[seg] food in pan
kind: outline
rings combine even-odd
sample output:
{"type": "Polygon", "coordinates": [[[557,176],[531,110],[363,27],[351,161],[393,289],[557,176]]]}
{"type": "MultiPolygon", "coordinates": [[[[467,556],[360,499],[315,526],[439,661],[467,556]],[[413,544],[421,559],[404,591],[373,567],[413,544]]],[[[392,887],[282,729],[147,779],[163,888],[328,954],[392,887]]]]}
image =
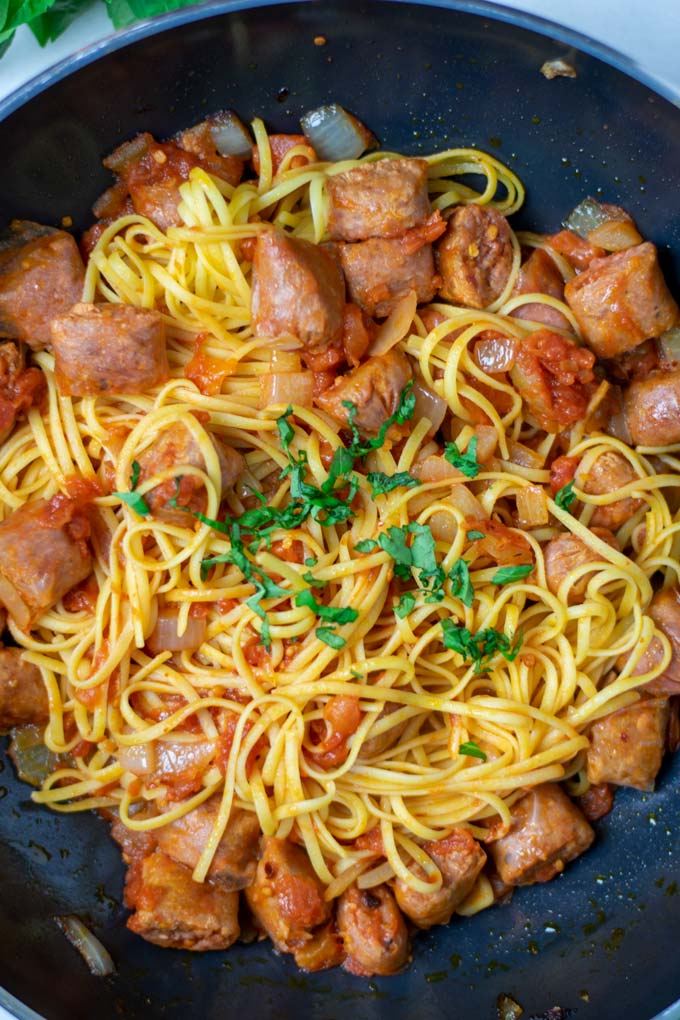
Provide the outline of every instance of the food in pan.
{"type": "Polygon", "coordinates": [[[593,822],[611,809],[619,785],[652,791],[665,749],[678,742],[680,395],[678,308],[666,285],[655,247],[619,207],[586,200],[552,234],[516,233],[508,220],[523,202],[523,185],[509,169],[482,151],[455,149],[416,159],[378,150],[369,131],[337,106],[307,114],[302,135],[270,134],[257,118],[250,133],[232,113],[211,118],[164,143],[142,133],[104,160],[116,180],[95,206],[97,221],[76,244],[66,231],[15,222],[0,250],[1,397],[0,500],[0,601],[8,614],[0,684],[0,724],[14,733],[10,751],[38,801],[60,811],[100,810],[128,865],[125,895],[131,929],[160,946],[224,950],[239,938],[243,922],[308,971],[340,964],[357,975],[393,974],[409,961],[410,933],[478,912],[523,885],[550,880],[593,843],[593,822]]]}

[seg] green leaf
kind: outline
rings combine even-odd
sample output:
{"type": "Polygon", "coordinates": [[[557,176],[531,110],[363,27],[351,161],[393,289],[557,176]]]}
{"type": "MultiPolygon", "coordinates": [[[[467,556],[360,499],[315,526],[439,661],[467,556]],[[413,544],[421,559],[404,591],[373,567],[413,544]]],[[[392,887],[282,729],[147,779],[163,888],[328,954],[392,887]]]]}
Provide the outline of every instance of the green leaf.
{"type": "Polygon", "coordinates": [[[513,642],[504,634],[493,628],[488,628],[474,634],[468,629],[455,623],[452,618],[446,618],[441,621],[443,636],[443,642],[446,647],[457,652],[466,661],[474,664],[476,672],[481,672],[486,664],[498,653],[502,654],[507,661],[514,661],[519,651],[524,637],[521,631],[513,642]]]}
{"type": "Polygon", "coordinates": [[[458,754],[478,758],[483,761],[487,761],[487,755],[475,742],[470,740],[459,745],[458,754]]]}
{"type": "Polygon", "coordinates": [[[385,420],[375,438],[363,441],[356,425],[355,420],[358,409],[352,401],[342,401],[343,406],[348,410],[348,425],[352,433],[352,440],[349,449],[354,458],[363,458],[371,451],[381,448],[384,444],[387,433],[393,424],[403,424],[412,418],[415,410],[415,396],[412,391],[414,382],[409,381],[400,395],[396,411],[385,420]]]}
{"type": "Polygon", "coordinates": [[[4,42],[18,28],[42,14],[52,6],[55,0],[7,0],[0,3],[0,42],[4,42]]]}
{"type": "Polygon", "coordinates": [[[178,506],[177,500],[180,493],[181,483],[184,476],[180,475],[174,478],[175,490],[174,494],[167,502],[167,506],[173,509],[187,509],[184,507],[178,506]]]}
{"type": "Polygon", "coordinates": [[[93,5],[96,0],[57,0],[46,11],[29,22],[29,26],[35,37],[41,46],[45,46],[47,42],[56,40],[70,25],[73,21],[93,5]]]}
{"type": "Polygon", "coordinates": [[[159,14],[165,13],[182,7],[191,5],[200,0],[129,0],[129,5],[136,18],[141,19],[149,18],[159,14]]]}
{"type": "Polygon", "coordinates": [[[459,599],[465,606],[469,608],[473,605],[474,597],[474,589],[470,577],[468,562],[461,558],[454,564],[449,573],[449,578],[451,582],[451,592],[453,596],[459,599]]]}
{"type": "Polygon", "coordinates": [[[396,615],[401,619],[403,619],[411,613],[415,607],[416,603],[416,597],[414,593],[410,592],[402,594],[397,605],[394,610],[396,615]]]}
{"type": "Polygon", "coordinates": [[[558,491],[555,496],[555,502],[558,507],[566,511],[569,511],[571,506],[576,499],[576,495],[574,492],[574,481],[572,480],[560,489],[558,491]]]}
{"type": "Polygon", "coordinates": [[[131,471],[129,483],[130,491],[134,491],[136,488],[139,481],[140,473],[140,465],[138,461],[134,460],[131,466],[131,471]]]}
{"type": "Polygon", "coordinates": [[[379,547],[378,542],[372,539],[360,540],[355,545],[355,550],[361,553],[370,553],[379,547]]]}
{"type": "Polygon", "coordinates": [[[0,58],[8,50],[13,40],[15,32],[11,29],[8,33],[4,33],[0,32],[0,58]]]}
{"type": "Polygon", "coordinates": [[[533,571],[533,564],[528,565],[508,566],[500,568],[491,579],[492,584],[501,585],[520,580],[528,576],[533,571]]]}
{"type": "Polygon", "coordinates": [[[296,595],[295,602],[297,606],[303,606],[313,611],[320,619],[340,625],[353,622],[358,618],[358,611],[350,607],[331,607],[318,602],[311,591],[312,590],[306,589],[296,595]]]}
{"type": "Polygon", "coordinates": [[[476,541],[485,538],[485,533],[477,530],[468,531],[466,536],[468,541],[476,541]]]}
{"type": "Polygon", "coordinates": [[[361,680],[365,679],[364,674],[354,669],[350,669],[350,675],[356,679],[361,680]]]}
{"type": "Polygon", "coordinates": [[[409,472],[403,471],[391,475],[381,472],[370,472],[366,475],[369,483],[372,487],[372,496],[375,497],[379,495],[385,494],[399,487],[408,488],[412,488],[422,485],[420,481],[409,474],[409,472]]]}
{"type": "Polygon", "coordinates": [[[111,21],[116,29],[127,27],[137,20],[136,16],[132,10],[127,0],[105,0],[108,14],[111,21]]]}
{"type": "Polygon", "coordinates": [[[347,644],[343,637],[336,633],[334,629],[330,627],[320,627],[315,631],[316,635],[323,643],[336,650],[340,650],[347,644]]]}
{"type": "Polygon", "coordinates": [[[293,427],[289,423],[288,418],[293,414],[293,409],[290,404],[286,409],[283,415],[276,419],[276,425],[283,449],[287,454],[289,451],[289,446],[295,435],[293,427]]]}
{"type": "Polygon", "coordinates": [[[309,570],[300,576],[306,583],[312,587],[322,588],[327,587],[328,581],[315,578],[311,573],[309,570]]]}
{"type": "Polygon", "coordinates": [[[465,453],[461,453],[455,441],[447,443],[445,447],[445,459],[467,477],[474,478],[480,473],[481,466],[477,460],[476,454],[478,439],[474,435],[469,442],[465,453]]]}
{"type": "Polygon", "coordinates": [[[114,492],[113,495],[129,506],[134,511],[141,516],[148,516],[151,512],[146,502],[142,496],[135,492],[114,492]]]}

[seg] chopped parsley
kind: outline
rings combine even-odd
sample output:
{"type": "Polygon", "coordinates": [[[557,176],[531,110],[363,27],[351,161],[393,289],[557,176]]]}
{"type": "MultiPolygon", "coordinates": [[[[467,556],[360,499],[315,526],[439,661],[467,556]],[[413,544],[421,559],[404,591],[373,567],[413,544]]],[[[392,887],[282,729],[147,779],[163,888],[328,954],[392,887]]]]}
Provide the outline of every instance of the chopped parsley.
{"type": "Polygon", "coordinates": [[[130,491],[134,491],[138,484],[141,471],[140,463],[135,459],[131,465],[131,470],[129,483],[130,491]]]}
{"type": "Polygon", "coordinates": [[[528,576],[533,571],[533,564],[528,565],[508,566],[502,567],[495,573],[491,579],[492,584],[501,585],[520,580],[528,576]]]}
{"type": "Polygon", "coordinates": [[[449,573],[449,577],[451,584],[451,591],[452,595],[460,600],[468,609],[472,606],[474,599],[474,589],[470,577],[468,562],[461,558],[453,565],[449,573]]]}
{"type": "Polygon", "coordinates": [[[151,510],[144,499],[139,493],[133,492],[114,492],[113,495],[119,499],[137,513],[141,516],[147,516],[151,514],[151,510]]]}
{"type": "Polygon", "coordinates": [[[516,657],[522,644],[523,636],[521,631],[513,641],[502,633],[493,628],[487,628],[474,634],[468,629],[455,623],[451,618],[441,620],[444,645],[462,656],[465,661],[472,663],[475,667],[475,672],[482,672],[484,667],[490,662],[497,653],[502,654],[506,660],[513,661],[516,657]]]}
{"type": "Polygon", "coordinates": [[[466,536],[468,541],[476,541],[482,539],[486,537],[484,532],[476,530],[468,531],[466,536]]]}
{"type": "Polygon", "coordinates": [[[483,761],[487,761],[487,755],[474,741],[470,740],[459,745],[458,754],[478,758],[483,761]]]}
{"type": "Polygon", "coordinates": [[[346,644],[346,640],[331,627],[320,627],[315,630],[316,635],[323,643],[336,650],[342,649],[346,644]]]}
{"type": "Polygon", "coordinates": [[[411,613],[415,607],[416,603],[416,595],[412,592],[406,592],[401,595],[397,604],[394,610],[398,618],[403,619],[411,613]]]}
{"type": "Polygon", "coordinates": [[[574,482],[573,480],[558,490],[555,496],[555,503],[561,510],[569,511],[571,506],[576,499],[576,495],[574,491],[574,482]]]}
{"type": "Polygon", "coordinates": [[[296,606],[303,606],[310,609],[321,619],[338,625],[354,622],[358,616],[358,611],[350,607],[335,607],[327,606],[317,601],[310,589],[306,589],[296,595],[295,600],[296,606]]]}
{"type": "Polygon", "coordinates": [[[408,488],[413,488],[419,486],[421,482],[405,471],[391,475],[381,472],[368,472],[367,478],[372,488],[372,497],[385,494],[399,487],[408,488]]]}
{"type": "Polygon", "coordinates": [[[473,436],[469,442],[466,450],[463,454],[459,449],[455,441],[448,442],[445,447],[445,459],[453,466],[466,476],[472,479],[478,476],[481,466],[477,459],[476,453],[478,441],[477,437],[473,436]]]}

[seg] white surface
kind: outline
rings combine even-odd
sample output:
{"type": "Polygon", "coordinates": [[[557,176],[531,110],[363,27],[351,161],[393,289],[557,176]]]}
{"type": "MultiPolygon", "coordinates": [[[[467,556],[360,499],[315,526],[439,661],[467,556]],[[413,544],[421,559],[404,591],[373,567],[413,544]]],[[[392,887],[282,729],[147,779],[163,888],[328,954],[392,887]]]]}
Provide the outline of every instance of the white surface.
{"type": "MultiPolygon", "coordinates": [[[[530,12],[577,30],[614,48],[635,59],[640,66],[658,80],[667,82],[680,91],[680,0],[496,0],[504,6],[530,12]]],[[[104,5],[100,4],[82,15],[59,40],[41,49],[27,28],[20,30],[7,54],[0,61],[0,99],[37,74],[68,55],[111,34],[112,27],[106,15],[104,5]]],[[[11,1020],[10,1015],[0,1007],[0,1020],[11,1020]]]]}

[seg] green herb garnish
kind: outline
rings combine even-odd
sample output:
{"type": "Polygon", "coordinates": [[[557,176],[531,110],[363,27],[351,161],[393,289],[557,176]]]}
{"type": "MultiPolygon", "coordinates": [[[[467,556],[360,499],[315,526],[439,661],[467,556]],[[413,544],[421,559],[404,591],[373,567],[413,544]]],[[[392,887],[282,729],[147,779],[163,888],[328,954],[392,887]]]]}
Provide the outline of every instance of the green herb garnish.
{"type": "Polygon", "coordinates": [[[458,754],[478,758],[483,761],[487,761],[487,755],[475,742],[470,740],[459,745],[458,754]]]}
{"type": "Polygon", "coordinates": [[[474,599],[474,589],[470,577],[469,568],[468,564],[464,559],[460,558],[453,566],[449,572],[449,577],[451,584],[451,591],[452,595],[460,600],[468,609],[472,606],[474,599]]]}
{"type": "Polygon", "coordinates": [[[413,488],[422,485],[420,481],[409,474],[409,472],[403,471],[391,475],[381,472],[368,472],[367,479],[372,488],[372,495],[375,499],[376,496],[388,493],[398,487],[409,488],[413,488]]]}
{"type": "Polygon", "coordinates": [[[486,538],[485,533],[477,530],[468,531],[466,536],[468,541],[475,541],[486,538]]]}
{"type": "Polygon", "coordinates": [[[502,654],[506,660],[513,661],[516,657],[522,644],[523,636],[521,631],[513,642],[504,634],[493,628],[488,628],[474,634],[468,629],[455,623],[451,618],[441,620],[444,646],[455,651],[463,657],[464,661],[474,664],[476,672],[481,672],[486,664],[498,653],[502,654]]]}
{"type": "Polygon", "coordinates": [[[337,634],[332,627],[320,627],[315,630],[316,635],[323,643],[336,650],[340,650],[346,645],[346,641],[341,635],[337,634]]]}
{"type": "Polygon", "coordinates": [[[510,566],[502,567],[495,573],[491,579],[491,583],[498,585],[509,583],[520,580],[528,576],[533,571],[533,564],[526,565],[510,566]]]}
{"type": "Polygon", "coordinates": [[[476,454],[478,439],[474,435],[469,442],[466,451],[462,453],[454,441],[447,443],[445,447],[445,459],[463,474],[472,479],[478,476],[481,466],[477,459],[476,454]]]}
{"type": "Polygon", "coordinates": [[[573,480],[558,490],[555,496],[555,503],[561,510],[569,511],[571,506],[576,499],[576,495],[574,491],[574,482],[573,480]]]}
{"type": "Polygon", "coordinates": [[[416,597],[414,593],[410,592],[406,592],[401,595],[397,604],[394,610],[398,618],[403,619],[411,613],[415,607],[416,603],[416,597]]]}
{"type": "Polygon", "coordinates": [[[114,492],[113,495],[124,503],[141,516],[147,516],[151,514],[151,510],[142,496],[135,492],[114,492]]]}
{"type": "Polygon", "coordinates": [[[141,470],[139,462],[135,459],[131,465],[131,470],[129,483],[130,491],[134,491],[138,485],[141,470]]]}

